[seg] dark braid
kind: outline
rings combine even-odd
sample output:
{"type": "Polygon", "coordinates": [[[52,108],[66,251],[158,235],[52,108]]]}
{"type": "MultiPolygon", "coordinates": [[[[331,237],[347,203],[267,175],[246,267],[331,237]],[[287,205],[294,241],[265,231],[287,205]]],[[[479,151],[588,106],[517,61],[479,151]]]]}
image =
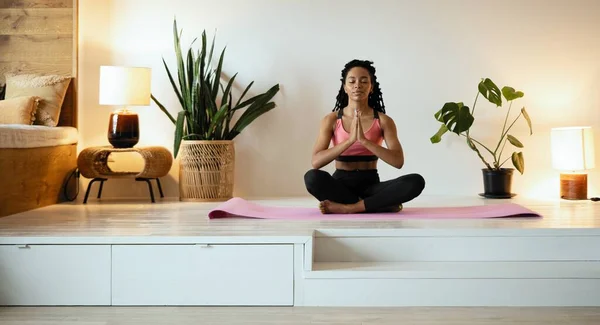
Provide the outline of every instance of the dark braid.
{"type": "Polygon", "coordinates": [[[336,103],[333,111],[340,110],[348,105],[348,96],[344,90],[344,86],[347,74],[353,67],[361,67],[367,69],[370,75],[373,88],[373,92],[368,96],[368,105],[377,111],[385,113],[385,108],[379,83],[375,74],[376,70],[372,61],[354,59],[346,64],[344,68],[341,72],[342,76],[341,80],[342,84],[339,92],[336,98],[336,103]]]}

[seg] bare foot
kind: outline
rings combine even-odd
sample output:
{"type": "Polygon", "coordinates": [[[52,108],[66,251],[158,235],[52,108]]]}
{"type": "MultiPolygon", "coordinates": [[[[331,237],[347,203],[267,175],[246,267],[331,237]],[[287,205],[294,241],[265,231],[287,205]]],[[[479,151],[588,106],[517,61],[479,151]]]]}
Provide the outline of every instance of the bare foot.
{"type": "Polygon", "coordinates": [[[392,206],[384,208],[375,212],[390,213],[395,213],[400,212],[403,208],[404,207],[400,204],[399,206],[392,206]]]}
{"type": "Polygon", "coordinates": [[[320,210],[323,214],[345,214],[356,213],[359,211],[355,211],[354,205],[352,204],[342,204],[334,202],[327,200],[320,202],[319,206],[320,210]]]}
{"type": "Polygon", "coordinates": [[[324,201],[320,201],[322,202],[319,202],[319,210],[320,210],[322,214],[327,214],[325,207],[324,201]]]}

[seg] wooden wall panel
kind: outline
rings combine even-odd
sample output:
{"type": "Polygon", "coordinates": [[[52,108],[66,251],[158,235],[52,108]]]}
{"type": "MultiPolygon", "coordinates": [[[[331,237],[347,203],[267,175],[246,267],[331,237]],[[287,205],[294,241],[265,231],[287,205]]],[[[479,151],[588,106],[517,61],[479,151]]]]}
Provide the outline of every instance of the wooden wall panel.
{"type": "Polygon", "coordinates": [[[2,60],[10,62],[21,61],[25,61],[35,63],[37,59],[41,61],[52,62],[55,60],[72,60],[73,55],[72,53],[73,41],[71,36],[55,35],[2,35],[2,41],[0,44],[0,50],[2,54],[2,60]]]}
{"type": "Polygon", "coordinates": [[[68,126],[76,126],[77,112],[76,106],[77,96],[76,86],[77,68],[77,0],[0,0],[0,84],[4,82],[6,72],[20,73],[56,74],[70,76],[74,78],[69,87],[68,94],[63,105],[59,125],[68,126]]]}
{"type": "Polygon", "coordinates": [[[0,34],[5,35],[73,35],[73,12],[72,8],[49,9],[43,8],[41,9],[2,9],[2,13],[0,21],[0,34]]]}
{"type": "Polygon", "coordinates": [[[69,75],[72,70],[72,64],[70,56],[69,58],[57,59],[37,58],[37,60],[23,60],[7,61],[0,59],[0,83],[4,82],[4,74],[9,72],[18,73],[41,73],[65,75],[69,75]]]}
{"type": "Polygon", "coordinates": [[[0,0],[0,8],[54,8],[74,8],[75,1],[71,0],[0,0]]]}

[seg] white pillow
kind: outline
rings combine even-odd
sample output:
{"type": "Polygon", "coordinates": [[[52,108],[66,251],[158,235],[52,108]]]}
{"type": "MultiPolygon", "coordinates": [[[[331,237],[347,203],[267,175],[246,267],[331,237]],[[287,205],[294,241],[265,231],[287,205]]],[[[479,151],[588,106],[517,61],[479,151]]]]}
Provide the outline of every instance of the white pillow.
{"type": "Polygon", "coordinates": [[[71,79],[71,77],[54,75],[20,74],[22,75],[12,74],[6,74],[6,90],[5,99],[9,99],[24,96],[35,96],[41,98],[36,113],[35,125],[55,126],[58,124],[62,105],[71,79]]]}
{"type": "Polygon", "coordinates": [[[38,107],[39,99],[34,96],[22,96],[4,100],[0,100],[0,124],[14,124],[31,125],[35,119],[35,113],[38,107]]]}

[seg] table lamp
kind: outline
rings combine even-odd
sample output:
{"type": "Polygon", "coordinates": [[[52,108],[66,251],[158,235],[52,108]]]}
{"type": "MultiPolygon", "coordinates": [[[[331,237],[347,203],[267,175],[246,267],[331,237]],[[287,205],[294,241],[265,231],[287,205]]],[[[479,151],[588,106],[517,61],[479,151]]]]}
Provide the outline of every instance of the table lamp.
{"type": "Polygon", "coordinates": [[[591,127],[563,127],[551,129],[551,146],[552,164],[553,168],[561,171],[560,178],[560,198],[570,200],[583,200],[587,199],[587,174],[584,172],[595,167],[593,132],[591,127]]]}
{"type": "Polygon", "coordinates": [[[122,107],[111,113],[109,118],[108,141],[116,148],[130,148],[136,145],[139,140],[139,121],[138,116],[135,112],[128,110],[128,106],[146,106],[150,105],[151,95],[151,68],[141,67],[100,66],[100,80],[99,101],[100,105],[117,105],[122,107]]]}

